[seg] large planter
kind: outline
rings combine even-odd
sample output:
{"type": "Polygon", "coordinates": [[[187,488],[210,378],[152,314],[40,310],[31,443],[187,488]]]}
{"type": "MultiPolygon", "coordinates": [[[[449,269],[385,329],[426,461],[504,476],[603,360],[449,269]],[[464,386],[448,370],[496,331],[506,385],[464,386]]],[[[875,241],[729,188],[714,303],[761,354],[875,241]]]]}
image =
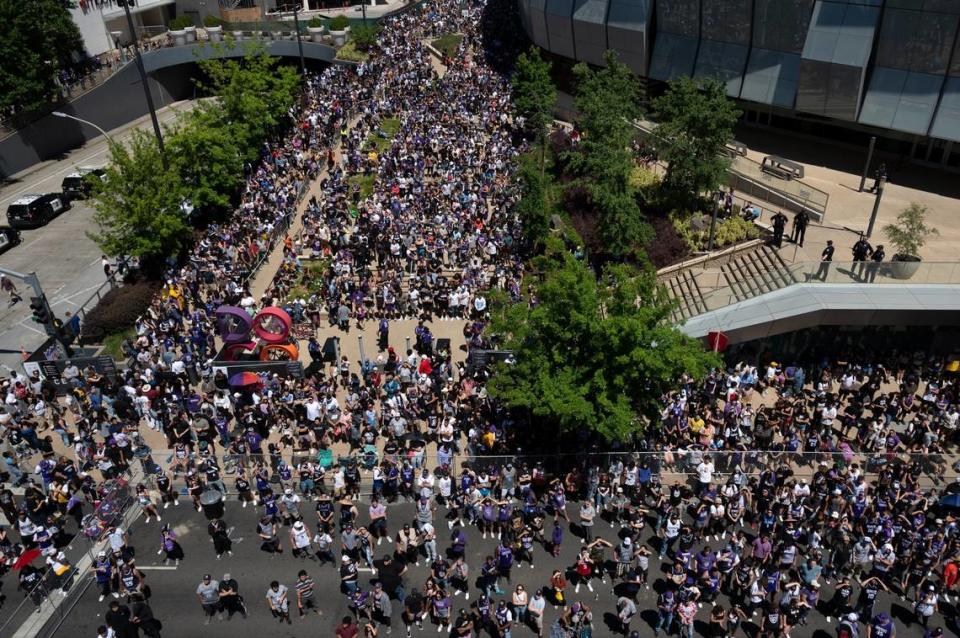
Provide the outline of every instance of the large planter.
{"type": "Polygon", "coordinates": [[[223,26],[209,26],[205,28],[208,37],[211,42],[221,42],[223,39],[223,26]]]}
{"type": "Polygon", "coordinates": [[[233,37],[236,41],[242,41],[244,38],[244,32],[241,30],[233,30],[231,33],[233,37]]]}
{"type": "Polygon", "coordinates": [[[325,31],[325,28],[321,26],[322,27],[307,27],[308,32],[312,41],[318,43],[322,43],[323,39],[323,35],[325,31]]]}
{"type": "Polygon", "coordinates": [[[921,260],[918,256],[895,254],[889,264],[889,268],[890,276],[895,279],[904,280],[912,278],[920,267],[921,260]]]}
{"type": "Polygon", "coordinates": [[[188,26],[190,27],[185,27],[187,42],[196,42],[197,38],[196,31],[196,26],[188,26]]]}
{"type": "Polygon", "coordinates": [[[187,34],[186,30],[180,29],[182,30],[170,30],[168,34],[172,37],[175,46],[184,46],[187,42],[187,34]]]}
{"type": "Polygon", "coordinates": [[[330,35],[332,36],[335,46],[343,46],[346,42],[349,36],[350,27],[347,27],[343,30],[331,30],[330,35]]]}

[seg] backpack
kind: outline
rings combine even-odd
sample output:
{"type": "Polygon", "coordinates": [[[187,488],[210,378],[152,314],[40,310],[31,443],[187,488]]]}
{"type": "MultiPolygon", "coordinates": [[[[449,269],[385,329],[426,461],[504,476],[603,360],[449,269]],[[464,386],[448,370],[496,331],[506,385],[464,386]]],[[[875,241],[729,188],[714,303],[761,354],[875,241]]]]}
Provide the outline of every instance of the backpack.
{"type": "Polygon", "coordinates": [[[842,622],[837,628],[837,638],[853,638],[854,635],[851,627],[847,622],[842,622]]]}

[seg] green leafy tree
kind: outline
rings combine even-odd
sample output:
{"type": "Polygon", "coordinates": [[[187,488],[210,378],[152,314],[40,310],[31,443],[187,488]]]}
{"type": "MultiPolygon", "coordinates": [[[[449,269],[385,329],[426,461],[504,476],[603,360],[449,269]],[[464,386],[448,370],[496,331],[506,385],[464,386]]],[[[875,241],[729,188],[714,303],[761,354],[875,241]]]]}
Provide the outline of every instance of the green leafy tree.
{"type": "Polygon", "coordinates": [[[502,366],[490,381],[490,393],[514,408],[520,408],[566,432],[592,431],[609,440],[623,441],[643,431],[644,422],[657,419],[661,394],[674,389],[683,373],[700,377],[720,363],[719,357],[668,324],[669,307],[655,302],[655,273],[624,264],[608,264],[599,280],[584,263],[564,249],[559,239],[549,239],[546,253],[534,262],[542,274],[542,283],[536,284],[537,306],[532,308],[524,304],[495,303],[491,330],[504,339],[503,347],[515,351],[515,363],[502,366]]]}
{"type": "Polygon", "coordinates": [[[354,43],[357,49],[365,52],[375,45],[381,29],[378,25],[365,25],[361,24],[351,29],[351,39],[354,43]]]}
{"type": "Polygon", "coordinates": [[[95,212],[93,218],[99,231],[86,233],[109,256],[130,255],[143,258],[148,262],[159,262],[168,257],[177,255],[190,237],[191,229],[180,209],[183,196],[179,178],[174,169],[165,169],[153,136],[140,131],[134,131],[128,145],[110,144],[110,162],[106,170],[105,180],[96,182],[92,202],[95,212]]]}
{"type": "Polygon", "coordinates": [[[0,57],[4,62],[0,67],[0,108],[5,112],[16,110],[26,117],[50,103],[59,101],[57,78],[60,71],[71,66],[74,56],[84,50],[81,36],[63,0],[30,0],[26,2],[3,0],[0,4],[0,57]]]}
{"type": "Polygon", "coordinates": [[[895,223],[888,224],[883,227],[883,231],[895,248],[897,257],[919,259],[921,249],[929,237],[940,234],[935,227],[927,226],[926,219],[930,209],[913,201],[909,206],[901,211],[897,217],[895,223]]]}
{"type": "Polygon", "coordinates": [[[279,65],[277,58],[267,55],[261,45],[256,45],[248,50],[245,56],[240,60],[217,57],[199,61],[207,80],[198,82],[199,88],[216,97],[215,102],[203,104],[202,108],[208,113],[211,124],[231,131],[245,159],[254,160],[259,156],[261,143],[289,119],[288,112],[296,100],[301,77],[293,67],[279,65]]]}
{"type": "Polygon", "coordinates": [[[723,153],[724,146],[734,139],[734,127],[740,115],[732,100],[728,99],[724,85],[716,80],[696,80],[685,77],[671,82],[664,94],[653,101],[653,109],[658,125],[657,130],[659,156],[668,163],[667,173],[663,183],[664,189],[678,204],[689,205],[703,193],[715,190],[724,182],[729,161],[723,153]]]}
{"type": "Polygon", "coordinates": [[[552,178],[541,171],[537,163],[529,160],[521,162],[518,173],[522,194],[517,206],[517,211],[523,226],[523,235],[528,247],[535,250],[542,246],[549,233],[550,227],[550,208],[547,204],[547,193],[548,183],[552,178]]]}
{"type": "Polygon", "coordinates": [[[235,126],[218,126],[208,110],[198,109],[184,115],[178,123],[178,127],[167,138],[167,153],[173,168],[179,176],[184,189],[184,195],[195,207],[209,209],[225,209],[230,207],[242,183],[242,153],[235,140],[234,132],[235,126]]]}
{"type": "Polygon", "coordinates": [[[581,183],[588,191],[599,213],[599,231],[607,254],[615,260],[622,259],[652,239],[652,231],[644,220],[636,199],[636,189],[631,180],[634,164],[631,145],[636,133],[633,123],[640,115],[637,78],[627,66],[619,62],[611,50],[605,54],[606,66],[598,71],[581,62],[574,69],[576,80],[575,105],[579,113],[577,124],[583,134],[581,141],[574,151],[569,153],[570,167],[581,179],[581,183]]]}
{"type": "Polygon", "coordinates": [[[539,48],[531,46],[528,52],[519,55],[512,80],[514,106],[518,116],[523,118],[526,131],[532,136],[539,147],[541,173],[545,171],[547,138],[553,121],[553,111],[556,105],[557,93],[550,75],[551,64],[542,58],[539,48]]]}

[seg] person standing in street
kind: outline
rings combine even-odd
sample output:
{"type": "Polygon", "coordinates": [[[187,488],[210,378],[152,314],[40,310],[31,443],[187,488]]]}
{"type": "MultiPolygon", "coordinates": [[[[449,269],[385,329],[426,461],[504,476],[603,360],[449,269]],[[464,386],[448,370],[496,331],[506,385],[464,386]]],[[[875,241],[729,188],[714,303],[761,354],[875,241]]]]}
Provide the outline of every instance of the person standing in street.
{"type": "Polygon", "coordinates": [[[879,167],[875,173],[874,180],[875,180],[873,184],[867,191],[868,192],[874,193],[878,190],[881,180],[886,180],[888,176],[887,169],[885,163],[881,163],[879,167]]]}
{"type": "Polygon", "coordinates": [[[211,574],[205,574],[201,582],[196,589],[196,593],[200,602],[205,615],[204,625],[209,625],[211,620],[220,610],[220,603],[219,582],[212,579],[211,574]]]}
{"type": "Polygon", "coordinates": [[[795,214],[793,219],[793,223],[791,241],[801,247],[803,247],[805,232],[810,220],[809,215],[805,209],[795,214]]]}
{"type": "Polygon", "coordinates": [[[288,625],[292,624],[289,613],[289,602],[287,598],[288,591],[287,587],[274,580],[270,584],[265,596],[272,614],[281,624],[285,621],[288,625]]]}
{"type": "Polygon", "coordinates": [[[18,291],[12,280],[3,274],[0,274],[0,289],[7,293],[9,297],[8,307],[11,307],[23,299],[18,293],[18,291]]]}
{"type": "Polygon", "coordinates": [[[771,219],[773,227],[773,245],[777,248],[781,248],[785,229],[787,221],[787,217],[783,213],[778,211],[771,219]]]}
{"type": "Polygon", "coordinates": [[[314,594],[314,583],[305,570],[298,571],[298,578],[295,584],[298,609],[301,620],[305,619],[307,611],[311,610],[319,616],[322,615],[322,611],[318,608],[314,594]]]}
{"type": "Polygon", "coordinates": [[[231,577],[231,573],[225,573],[219,583],[219,590],[221,606],[228,613],[227,620],[231,619],[235,613],[239,612],[245,620],[247,617],[247,612],[241,596],[239,594],[239,587],[237,581],[231,577]]]}

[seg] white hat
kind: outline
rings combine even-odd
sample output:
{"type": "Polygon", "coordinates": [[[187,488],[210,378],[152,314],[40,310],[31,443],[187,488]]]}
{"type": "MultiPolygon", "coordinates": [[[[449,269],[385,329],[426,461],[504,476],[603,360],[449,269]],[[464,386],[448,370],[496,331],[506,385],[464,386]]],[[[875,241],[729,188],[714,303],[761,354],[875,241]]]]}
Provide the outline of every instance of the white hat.
{"type": "Polygon", "coordinates": [[[299,530],[303,529],[304,525],[302,521],[296,521],[298,522],[294,523],[293,528],[299,531],[299,530]]]}
{"type": "Polygon", "coordinates": [[[851,613],[846,616],[848,621],[853,622],[857,622],[858,620],[858,615],[855,613],[851,613]]]}

